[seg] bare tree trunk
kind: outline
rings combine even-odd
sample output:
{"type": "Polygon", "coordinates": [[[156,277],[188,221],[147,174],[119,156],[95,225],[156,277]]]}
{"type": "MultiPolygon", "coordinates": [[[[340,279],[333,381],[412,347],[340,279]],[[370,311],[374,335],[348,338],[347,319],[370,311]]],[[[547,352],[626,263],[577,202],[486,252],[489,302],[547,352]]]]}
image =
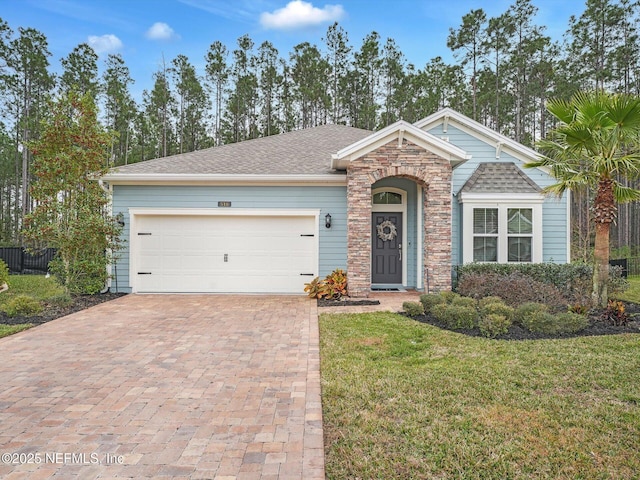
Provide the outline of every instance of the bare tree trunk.
{"type": "Polygon", "coordinates": [[[595,306],[607,307],[608,295],[607,285],[609,277],[609,254],[610,232],[610,223],[602,222],[596,222],[595,231],[596,229],[595,239],[594,260],[593,283],[592,301],[595,306]]]}

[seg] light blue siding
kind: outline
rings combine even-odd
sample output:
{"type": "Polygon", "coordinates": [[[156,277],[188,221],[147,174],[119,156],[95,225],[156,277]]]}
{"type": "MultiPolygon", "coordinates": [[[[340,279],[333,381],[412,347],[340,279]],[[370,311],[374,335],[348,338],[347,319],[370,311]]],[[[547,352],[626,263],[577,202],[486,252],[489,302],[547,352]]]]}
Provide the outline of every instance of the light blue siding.
{"type": "MultiPolygon", "coordinates": [[[[452,209],[452,263],[456,265],[462,263],[462,209],[458,200],[458,193],[481,162],[512,162],[519,166],[541,189],[556,182],[552,177],[540,169],[525,169],[521,161],[502,150],[500,158],[496,158],[496,150],[494,146],[486,143],[463,131],[450,124],[446,133],[442,131],[442,124],[433,128],[428,132],[438,137],[448,137],[449,142],[464,150],[473,157],[454,169],[452,190],[454,194],[452,209]]],[[[569,221],[567,210],[567,195],[559,199],[552,197],[545,198],[543,205],[543,262],[549,262],[564,263],[569,261],[567,247],[567,226],[569,221]]]]}
{"type": "Polygon", "coordinates": [[[232,208],[269,209],[320,209],[319,228],[319,276],[323,277],[336,268],[346,269],[347,257],[347,222],[346,187],[332,186],[321,187],[311,186],[177,186],[141,186],[113,185],[113,214],[123,213],[125,222],[123,236],[125,244],[114,267],[114,273],[118,276],[112,280],[112,290],[130,293],[129,274],[129,248],[128,244],[130,220],[129,215],[129,208],[217,208],[219,201],[232,201],[232,208]],[[325,228],[325,215],[328,213],[332,216],[332,225],[330,229],[325,228]]]}

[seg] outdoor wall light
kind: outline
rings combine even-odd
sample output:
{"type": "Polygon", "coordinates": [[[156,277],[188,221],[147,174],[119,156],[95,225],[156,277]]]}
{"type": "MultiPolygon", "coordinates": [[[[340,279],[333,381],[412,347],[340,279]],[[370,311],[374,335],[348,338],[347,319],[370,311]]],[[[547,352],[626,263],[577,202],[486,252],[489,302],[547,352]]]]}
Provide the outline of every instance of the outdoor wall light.
{"type": "Polygon", "coordinates": [[[124,219],[122,212],[121,212],[117,214],[115,218],[120,227],[124,227],[125,224],[124,219]]]}
{"type": "Polygon", "coordinates": [[[327,214],[325,217],[325,226],[327,229],[331,228],[331,220],[332,218],[330,214],[327,214]]]}

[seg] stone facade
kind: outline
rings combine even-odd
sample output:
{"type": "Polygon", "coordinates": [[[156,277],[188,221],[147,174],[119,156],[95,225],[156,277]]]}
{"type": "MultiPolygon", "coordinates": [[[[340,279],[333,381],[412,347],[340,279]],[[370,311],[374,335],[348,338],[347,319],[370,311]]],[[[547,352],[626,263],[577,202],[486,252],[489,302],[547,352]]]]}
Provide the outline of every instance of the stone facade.
{"type": "Polygon", "coordinates": [[[449,161],[430,152],[404,139],[400,148],[397,139],[351,162],[347,170],[348,226],[348,243],[347,266],[349,281],[349,295],[356,297],[367,297],[371,287],[371,197],[372,185],[383,178],[392,177],[404,177],[414,181],[423,187],[423,211],[424,217],[423,248],[423,283],[425,291],[434,292],[451,289],[451,187],[452,169],[449,161]]]}

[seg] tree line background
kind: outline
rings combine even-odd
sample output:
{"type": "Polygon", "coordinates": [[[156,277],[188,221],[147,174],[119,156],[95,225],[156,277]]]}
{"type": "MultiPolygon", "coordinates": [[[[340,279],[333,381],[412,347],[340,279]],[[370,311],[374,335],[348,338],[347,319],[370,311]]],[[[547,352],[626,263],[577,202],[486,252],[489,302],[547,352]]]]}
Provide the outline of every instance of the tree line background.
{"type": "MultiPolygon", "coordinates": [[[[144,91],[141,102],[136,102],[129,91],[134,81],[121,54],[108,54],[99,73],[99,57],[88,44],[82,43],[61,60],[62,73],[52,74],[46,35],[32,28],[19,26],[16,30],[0,18],[0,246],[20,244],[24,216],[33,208],[29,193],[31,154],[26,144],[39,138],[48,99],[74,90],[91,96],[100,109],[100,123],[117,134],[108,163],[112,167],[333,122],[375,131],[400,119],[413,122],[448,106],[531,148],[553,125],[553,119],[544,110],[548,98],[567,98],[579,90],[599,90],[640,95],[640,3],[636,0],[587,0],[583,10],[570,17],[563,40],[553,40],[536,21],[537,8],[532,0],[518,0],[501,15],[490,19],[482,9],[474,9],[462,17],[459,25],[451,27],[446,46],[453,52],[453,64],[435,56],[423,66],[410,64],[392,38],[383,39],[373,30],[357,45],[352,44],[347,32],[336,22],[328,28],[319,45],[303,42],[284,55],[268,41],[256,46],[248,34],[241,36],[233,46],[215,40],[204,53],[205,71],[198,71],[184,54],[165,61],[153,76],[153,89],[144,91]]],[[[589,258],[593,233],[588,209],[589,191],[573,194],[573,258],[589,258]]],[[[612,236],[613,246],[633,254],[640,241],[639,205],[634,203],[622,206],[612,236]]]]}

